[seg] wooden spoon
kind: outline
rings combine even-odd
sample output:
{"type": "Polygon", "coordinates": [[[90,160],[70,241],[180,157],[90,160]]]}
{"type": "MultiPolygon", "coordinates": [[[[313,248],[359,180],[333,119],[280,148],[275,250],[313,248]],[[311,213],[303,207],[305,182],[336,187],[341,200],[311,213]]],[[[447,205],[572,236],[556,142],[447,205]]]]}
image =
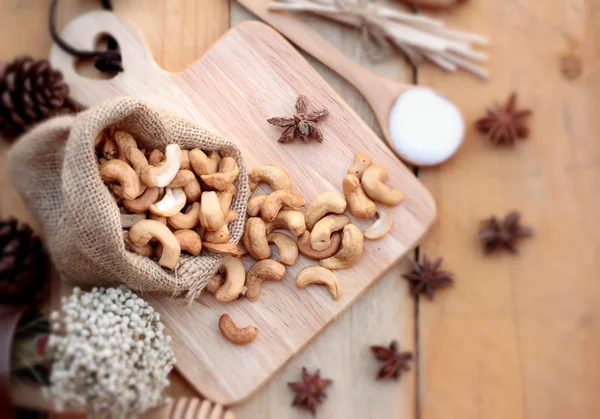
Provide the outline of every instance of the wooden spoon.
{"type": "Polygon", "coordinates": [[[386,79],[368,70],[347,57],[317,33],[289,13],[268,11],[269,0],[236,0],[241,4],[264,21],[276,29],[299,47],[336,72],[354,86],[364,97],[371,107],[380,125],[388,145],[404,160],[419,166],[426,166],[439,164],[451,157],[461,145],[465,132],[464,121],[459,109],[450,101],[433,90],[428,88],[404,84],[386,79]]]}

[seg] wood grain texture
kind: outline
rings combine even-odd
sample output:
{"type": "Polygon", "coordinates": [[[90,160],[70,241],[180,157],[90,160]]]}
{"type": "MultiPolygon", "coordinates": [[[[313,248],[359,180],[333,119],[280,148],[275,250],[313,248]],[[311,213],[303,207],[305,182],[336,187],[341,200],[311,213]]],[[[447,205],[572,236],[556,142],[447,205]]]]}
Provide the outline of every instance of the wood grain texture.
{"type": "Polygon", "coordinates": [[[600,231],[597,220],[600,153],[598,108],[600,93],[598,58],[600,17],[597,1],[484,1],[473,2],[449,16],[449,24],[489,35],[491,41],[491,82],[483,84],[462,73],[450,78],[426,66],[419,70],[419,82],[441,90],[461,107],[471,128],[462,149],[454,159],[438,169],[420,171],[420,176],[436,198],[441,212],[439,225],[420,250],[433,256],[445,256],[447,268],[457,273],[455,288],[439,294],[434,303],[420,301],[421,394],[422,418],[599,418],[600,404],[596,390],[600,384],[600,306],[598,298],[600,231]],[[471,126],[494,101],[504,101],[513,90],[518,92],[520,105],[533,109],[531,138],[508,150],[491,148],[471,126]],[[479,220],[494,214],[503,215],[514,208],[522,212],[524,223],[536,229],[536,237],[522,241],[519,257],[501,253],[484,259],[475,238],[479,220]],[[583,74],[570,82],[560,72],[560,58],[569,52],[583,60],[583,74]]]}
{"type": "Polygon", "coordinates": [[[235,403],[249,396],[318,333],[329,324],[409,250],[425,232],[435,216],[435,209],[428,193],[401,162],[395,158],[375,135],[300,56],[276,32],[262,24],[248,23],[231,30],[200,60],[180,74],[168,74],[158,68],[134,31],[110,13],[97,12],[78,17],[63,30],[64,37],[80,48],[89,48],[99,31],[109,31],[119,42],[126,71],[109,80],[88,79],[78,75],[72,65],[72,59],[57,48],[51,50],[51,62],[63,72],[72,90],[72,98],[87,106],[118,95],[133,95],[191,118],[208,127],[217,127],[222,134],[238,142],[248,166],[271,164],[282,166],[290,173],[296,188],[309,201],[322,191],[340,189],[341,180],[356,151],[365,150],[389,170],[389,183],[402,190],[406,196],[403,204],[393,209],[395,223],[391,233],[382,240],[367,244],[361,263],[349,270],[337,271],[344,288],[340,301],[333,303],[327,291],[321,287],[297,291],[294,282],[295,274],[308,263],[305,259],[288,270],[286,277],[276,288],[265,284],[258,304],[243,300],[222,307],[209,295],[185,309],[181,301],[148,298],[159,311],[174,339],[173,344],[178,360],[178,370],[204,395],[220,403],[235,403]],[[322,126],[326,141],[321,147],[295,143],[283,147],[276,144],[278,130],[264,122],[268,116],[287,114],[299,93],[307,94],[316,106],[328,107],[331,115],[322,126]],[[253,344],[242,348],[231,345],[221,337],[215,325],[222,312],[229,312],[237,323],[254,323],[261,332],[253,344]],[[242,368],[237,361],[242,358],[246,361],[242,368]]]}

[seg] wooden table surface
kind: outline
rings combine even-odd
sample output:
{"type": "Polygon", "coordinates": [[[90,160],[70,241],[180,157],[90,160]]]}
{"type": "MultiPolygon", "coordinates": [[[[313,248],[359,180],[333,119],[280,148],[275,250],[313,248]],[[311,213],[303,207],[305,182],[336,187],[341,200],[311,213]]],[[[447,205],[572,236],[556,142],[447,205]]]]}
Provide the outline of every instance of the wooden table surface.
{"type": "MultiPolygon", "coordinates": [[[[317,416],[325,418],[486,418],[600,418],[600,399],[596,395],[600,382],[600,228],[598,222],[600,167],[600,74],[598,64],[600,45],[600,0],[473,0],[458,10],[437,15],[456,27],[482,33],[491,38],[490,82],[482,82],[464,73],[451,75],[427,64],[414,71],[399,56],[378,64],[369,63],[362,55],[356,32],[314,17],[305,20],[350,56],[389,78],[431,86],[446,94],[462,108],[469,127],[465,144],[454,159],[438,168],[418,170],[418,174],[438,202],[439,222],[415,255],[444,256],[446,268],[455,272],[455,287],[439,293],[433,301],[411,298],[400,275],[407,267],[401,263],[252,398],[234,409],[239,418],[309,418],[310,414],[288,407],[293,397],[285,382],[298,379],[302,365],[336,380],[317,416]],[[512,90],[519,92],[519,103],[534,110],[531,138],[512,149],[492,149],[472,128],[473,122],[489,105],[505,99],[512,90]],[[492,214],[502,215],[513,209],[522,211],[524,222],[534,228],[537,236],[522,243],[519,257],[501,253],[484,259],[474,237],[480,220],[492,214]],[[398,338],[403,348],[417,353],[413,369],[398,382],[373,382],[378,367],[367,346],[385,343],[398,338]],[[583,73],[573,81],[561,74],[560,59],[569,53],[581,61],[583,73]]],[[[160,64],[174,72],[188,66],[231,26],[253,16],[229,0],[114,0],[115,12],[139,26],[160,64]]],[[[1,0],[0,5],[0,61],[25,52],[39,58],[47,55],[50,43],[47,27],[47,3],[39,0],[1,0]]],[[[369,108],[352,87],[317,62],[315,67],[377,133],[379,129],[369,108]]],[[[0,213],[28,219],[23,206],[1,170],[0,213]]],[[[100,7],[96,0],[61,0],[59,14],[61,23],[84,11],[100,7]]],[[[170,393],[175,396],[194,394],[175,372],[170,393]]],[[[0,146],[0,159],[8,146],[0,146]]]]}

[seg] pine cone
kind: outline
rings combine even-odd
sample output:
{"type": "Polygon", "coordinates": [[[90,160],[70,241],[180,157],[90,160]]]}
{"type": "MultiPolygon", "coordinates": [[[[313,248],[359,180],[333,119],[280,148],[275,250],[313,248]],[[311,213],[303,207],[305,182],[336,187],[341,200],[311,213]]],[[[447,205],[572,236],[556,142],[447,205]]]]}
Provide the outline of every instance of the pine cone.
{"type": "Polygon", "coordinates": [[[62,107],[69,93],[69,89],[60,71],[52,69],[48,61],[44,59],[37,61],[27,56],[15,58],[17,59],[0,67],[0,136],[13,137],[20,134],[33,124],[46,118],[55,110],[62,107]]]}
{"type": "Polygon", "coordinates": [[[7,220],[0,220],[0,304],[8,304],[12,305],[37,303],[41,299],[46,283],[46,261],[43,251],[43,246],[39,237],[33,235],[32,229],[26,224],[19,224],[17,219],[11,217],[7,220]]]}

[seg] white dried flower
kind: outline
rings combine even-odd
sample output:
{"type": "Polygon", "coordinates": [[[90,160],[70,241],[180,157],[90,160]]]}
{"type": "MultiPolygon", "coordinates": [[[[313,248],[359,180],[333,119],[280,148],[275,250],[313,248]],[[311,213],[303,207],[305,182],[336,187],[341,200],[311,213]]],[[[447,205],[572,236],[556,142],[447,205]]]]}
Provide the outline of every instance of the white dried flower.
{"type": "Polygon", "coordinates": [[[117,288],[95,288],[86,293],[75,287],[70,298],[63,298],[61,312],[51,313],[52,327],[57,333],[52,335],[48,344],[48,353],[54,358],[48,392],[56,407],[83,410],[95,415],[114,417],[134,416],[165,402],[162,392],[169,384],[168,375],[176,360],[170,347],[171,338],[163,334],[164,325],[157,321],[159,317],[152,307],[124,286],[117,288]]]}

